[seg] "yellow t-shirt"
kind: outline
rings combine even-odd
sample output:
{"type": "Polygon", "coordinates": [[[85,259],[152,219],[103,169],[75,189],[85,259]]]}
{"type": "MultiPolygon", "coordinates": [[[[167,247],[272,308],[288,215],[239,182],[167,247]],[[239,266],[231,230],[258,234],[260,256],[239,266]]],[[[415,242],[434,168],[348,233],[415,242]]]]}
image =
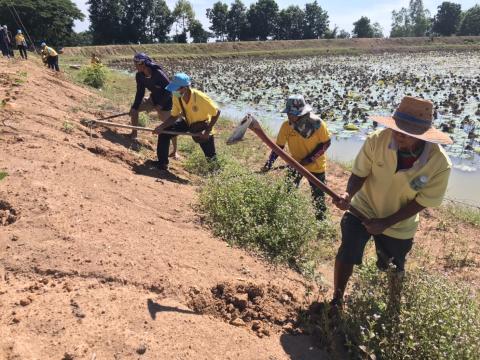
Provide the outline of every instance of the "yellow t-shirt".
{"type": "Polygon", "coordinates": [[[58,56],[58,54],[53,48],[46,46],[45,47],[42,51],[42,52],[48,56],[58,56]]]}
{"type": "Polygon", "coordinates": [[[25,38],[23,34],[18,34],[15,36],[16,44],[17,45],[24,45],[25,43],[25,38]]]}
{"type": "MultiPolygon", "coordinates": [[[[196,89],[191,89],[191,94],[188,104],[182,99],[183,104],[186,114],[185,114],[188,125],[198,122],[203,121],[209,122],[213,116],[217,114],[218,110],[218,106],[211,100],[209,96],[202,92],[196,89]]],[[[173,97],[173,102],[172,106],[171,115],[175,117],[179,116],[183,113],[180,103],[180,98],[173,97]]]]}
{"type": "MultiPolygon", "coordinates": [[[[355,160],[352,171],[357,176],[367,178],[361,189],[352,199],[352,205],[370,218],[385,218],[395,213],[414,199],[423,207],[436,207],[441,205],[447,186],[452,164],[444,149],[439,144],[427,143],[421,156],[410,169],[397,171],[397,149],[393,146],[391,129],[383,129],[369,135],[355,160]],[[419,181],[422,177],[423,183],[419,181]]],[[[412,239],[418,227],[419,213],[412,217],[402,221],[385,230],[385,235],[400,239],[412,239]]]]}
{"type": "MultiPolygon", "coordinates": [[[[276,144],[282,147],[288,144],[288,149],[292,156],[296,161],[301,162],[305,157],[309,156],[320,143],[324,143],[330,140],[330,135],[325,122],[321,119],[321,127],[317,130],[307,139],[302,136],[296,131],[293,128],[289,123],[289,121],[285,121],[282,125],[278,134],[276,144]]],[[[306,169],[314,173],[322,173],[326,171],[326,156],[324,153],[313,162],[305,166],[306,169]]]]}

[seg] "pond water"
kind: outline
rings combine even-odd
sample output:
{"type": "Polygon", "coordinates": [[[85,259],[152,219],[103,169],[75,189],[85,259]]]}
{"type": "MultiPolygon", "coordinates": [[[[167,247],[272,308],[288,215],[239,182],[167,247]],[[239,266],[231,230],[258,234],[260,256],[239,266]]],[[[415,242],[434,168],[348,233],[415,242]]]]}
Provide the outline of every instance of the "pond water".
{"type": "Polygon", "coordinates": [[[368,115],[390,115],[405,94],[432,100],[435,106],[435,126],[449,133],[455,144],[444,147],[455,163],[447,196],[480,206],[480,156],[480,51],[460,52],[453,51],[404,54],[382,54],[351,56],[319,56],[279,59],[246,58],[228,59],[181,59],[165,60],[161,63],[168,73],[187,72],[193,78],[194,86],[206,92],[221,105],[222,113],[234,119],[241,119],[248,111],[256,116],[275,135],[285,117],[280,114],[288,95],[301,93],[326,122],[334,138],[334,144],[329,152],[331,158],[351,162],[366,136],[374,127],[368,115]],[[346,131],[346,125],[356,127],[359,131],[346,131]]]}

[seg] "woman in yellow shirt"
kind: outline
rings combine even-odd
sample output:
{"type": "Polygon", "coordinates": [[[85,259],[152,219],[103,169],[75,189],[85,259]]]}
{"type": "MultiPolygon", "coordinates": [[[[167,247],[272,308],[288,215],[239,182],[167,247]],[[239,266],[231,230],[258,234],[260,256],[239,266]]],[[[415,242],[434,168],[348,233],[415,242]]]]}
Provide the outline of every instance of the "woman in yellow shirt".
{"type": "Polygon", "coordinates": [[[194,137],[194,141],[198,143],[202,149],[206,158],[210,160],[215,160],[216,156],[214,137],[212,130],[220,115],[220,111],[215,103],[204,93],[191,87],[191,81],[189,76],[184,73],[176,73],[167,88],[165,89],[173,93],[173,101],[171,114],[169,118],[155,129],[155,133],[159,134],[157,149],[158,162],[157,167],[161,170],[168,170],[168,157],[169,143],[173,135],[163,134],[162,131],[167,130],[181,132],[201,133],[201,135],[194,137]]]}
{"type": "Polygon", "coordinates": [[[27,60],[28,56],[27,55],[27,46],[25,38],[21,30],[18,30],[15,39],[16,44],[22,58],[23,59],[27,60]]]}
{"type": "Polygon", "coordinates": [[[42,58],[46,57],[45,58],[49,68],[57,71],[58,72],[60,71],[58,63],[58,53],[52,48],[47,46],[45,42],[44,42],[42,43],[41,44],[41,48],[42,58]]]}
{"type": "MultiPolygon", "coordinates": [[[[277,145],[283,148],[288,144],[288,149],[294,159],[299,162],[308,170],[321,181],[325,183],[326,159],[325,153],[330,145],[330,135],[325,122],[312,112],[312,107],[306,103],[303,95],[292,95],[288,99],[283,113],[287,113],[289,119],[283,123],[277,137],[277,145]]],[[[323,191],[310,182],[310,184],[316,210],[317,219],[323,220],[326,208],[325,203],[325,195],[323,191]]],[[[302,178],[301,174],[290,168],[287,173],[287,179],[292,182],[298,187],[302,178]]],[[[269,158],[263,168],[263,172],[270,170],[278,155],[272,151],[269,158]]]]}

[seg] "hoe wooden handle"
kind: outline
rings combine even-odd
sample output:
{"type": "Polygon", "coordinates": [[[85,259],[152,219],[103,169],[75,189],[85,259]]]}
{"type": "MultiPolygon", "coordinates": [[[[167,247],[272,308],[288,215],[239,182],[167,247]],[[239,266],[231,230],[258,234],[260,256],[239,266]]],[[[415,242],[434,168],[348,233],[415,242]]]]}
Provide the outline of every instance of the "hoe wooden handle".
{"type": "MultiPolygon", "coordinates": [[[[258,123],[255,121],[250,125],[250,129],[273,151],[287,163],[291,166],[316,186],[332,197],[336,201],[338,201],[342,198],[332,190],[325,184],[318,179],[310,172],[281,148],[270,139],[258,123]]],[[[368,218],[352,206],[350,206],[349,211],[356,216],[361,220],[365,220],[368,218]]]]}

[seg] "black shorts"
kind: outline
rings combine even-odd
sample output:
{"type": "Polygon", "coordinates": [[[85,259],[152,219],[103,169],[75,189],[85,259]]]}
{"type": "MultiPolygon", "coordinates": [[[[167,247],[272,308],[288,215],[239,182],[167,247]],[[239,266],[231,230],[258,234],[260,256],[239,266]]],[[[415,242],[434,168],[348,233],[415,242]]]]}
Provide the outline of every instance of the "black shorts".
{"type": "MultiPolygon", "coordinates": [[[[343,263],[361,265],[365,247],[372,235],[367,232],[360,219],[346,211],[341,221],[342,241],[336,258],[343,263]]],[[[377,254],[377,267],[381,270],[387,270],[389,265],[390,260],[396,267],[399,272],[404,271],[406,257],[413,245],[413,238],[407,240],[395,238],[383,235],[374,235],[375,246],[377,254]]]]}

